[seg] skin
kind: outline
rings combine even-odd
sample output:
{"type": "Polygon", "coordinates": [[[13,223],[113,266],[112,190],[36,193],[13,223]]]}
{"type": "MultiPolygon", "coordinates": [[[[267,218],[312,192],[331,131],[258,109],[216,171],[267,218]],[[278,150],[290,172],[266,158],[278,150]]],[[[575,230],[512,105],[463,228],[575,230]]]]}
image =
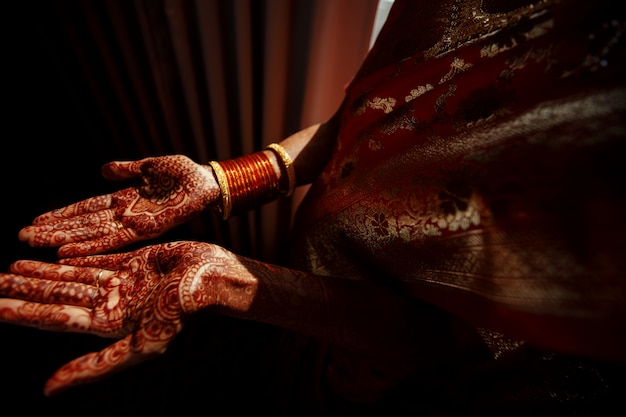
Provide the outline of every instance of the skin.
{"type": "MultiPolygon", "coordinates": [[[[0,275],[0,321],[44,330],[87,333],[114,339],[113,343],[99,352],[91,352],[68,363],[52,375],[45,385],[45,394],[53,395],[74,386],[99,380],[164,352],[190,316],[207,309],[242,319],[264,322],[311,336],[330,344],[337,363],[352,363],[348,368],[329,367],[326,382],[339,391],[357,381],[368,381],[362,385],[376,388],[365,396],[370,400],[415,370],[427,371],[482,349],[472,329],[448,316],[388,287],[339,277],[318,276],[241,257],[213,244],[201,242],[177,242],[148,246],[131,252],[106,254],[130,244],[158,236],[219,202],[220,192],[210,167],[198,164],[180,155],[144,159],[133,162],[112,162],[103,166],[103,175],[112,180],[136,180],[140,185],[106,195],[91,198],[39,216],[19,233],[19,238],[33,246],[59,247],[58,253],[62,258],[56,264],[23,259],[12,264],[9,271],[0,275]],[[388,378],[369,381],[372,363],[388,378]]],[[[326,123],[312,126],[285,139],[281,144],[293,158],[299,185],[311,182],[327,161],[333,148],[338,124],[335,118],[326,123]]],[[[281,172],[273,152],[267,151],[279,177],[281,172]]]]}
{"type": "MultiPolygon", "coordinates": [[[[114,193],[90,198],[41,215],[19,232],[19,239],[33,246],[58,247],[59,262],[50,264],[31,260],[21,260],[11,264],[9,272],[0,276],[0,321],[44,330],[89,333],[118,340],[101,351],[89,353],[70,362],[57,371],[45,384],[45,394],[53,395],[75,385],[93,382],[162,353],[182,328],[185,318],[200,310],[210,308],[231,316],[268,323],[307,334],[336,345],[336,352],[346,348],[352,357],[359,355],[369,359],[382,355],[402,360],[402,368],[411,369],[416,344],[423,330],[437,327],[429,321],[431,312],[422,305],[388,289],[367,283],[312,275],[240,257],[216,245],[198,242],[180,242],[149,246],[129,253],[104,254],[137,242],[156,237],[218,203],[220,191],[210,166],[197,164],[185,156],[173,155],[128,162],[110,162],[102,167],[104,177],[113,181],[134,180],[141,185],[123,189],[114,193]]],[[[311,182],[330,156],[338,127],[335,117],[326,123],[314,125],[288,137],[280,143],[292,157],[299,185],[311,182]]],[[[452,345],[447,342],[431,343],[421,349],[428,352],[430,366],[436,358],[450,354],[442,347],[452,345]]],[[[279,177],[281,172],[274,152],[266,151],[279,177]]]]}
{"type": "Polygon", "coordinates": [[[419,340],[421,333],[440,326],[431,311],[386,288],[362,282],[317,276],[244,258],[211,243],[182,241],[148,246],[131,252],[66,258],[54,264],[24,259],[13,263],[8,274],[0,274],[0,303],[0,321],[52,331],[87,333],[117,340],[100,351],[88,353],[65,364],[49,378],[44,389],[45,395],[54,395],[76,385],[94,382],[163,353],[182,328],[186,319],[200,310],[211,309],[222,314],[271,324],[310,335],[367,358],[381,356],[401,359],[406,370],[451,359],[447,347],[453,345],[446,339],[419,340]],[[426,358],[425,363],[412,363],[407,357],[426,358]],[[421,350],[425,355],[414,355],[421,350]]]}
{"type": "MultiPolygon", "coordinates": [[[[188,221],[204,210],[215,207],[220,197],[220,189],[210,166],[198,164],[183,155],[144,158],[138,161],[109,162],[102,167],[102,175],[111,181],[135,180],[139,185],[108,194],[89,198],[43,214],[34,219],[32,224],[19,231],[18,238],[33,247],[59,247],[58,252],[59,257],[71,257],[115,251],[133,243],[157,237],[174,227],[188,221]]],[[[333,117],[328,123],[313,125],[286,138],[281,144],[292,158],[299,186],[310,182],[328,159],[336,136],[337,124],[333,117]]],[[[274,152],[265,150],[279,178],[282,173],[274,152]]]]}
{"type": "Polygon", "coordinates": [[[114,251],[132,243],[157,237],[172,228],[187,221],[214,203],[219,197],[219,187],[209,167],[200,165],[181,155],[153,157],[131,162],[111,162],[103,166],[102,173],[105,178],[117,181],[133,179],[142,181],[141,185],[123,189],[114,193],[89,198],[43,214],[34,219],[32,224],[19,231],[18,238],[34,247],[48,246],[59,247],[58,254],[61,258],[114,251]]]}

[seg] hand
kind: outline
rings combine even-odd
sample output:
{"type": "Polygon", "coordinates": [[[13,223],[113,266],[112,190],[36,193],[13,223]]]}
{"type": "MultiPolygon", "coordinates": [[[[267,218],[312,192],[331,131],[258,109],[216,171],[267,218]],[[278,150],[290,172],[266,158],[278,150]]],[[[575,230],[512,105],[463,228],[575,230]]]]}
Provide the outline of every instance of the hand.
{"type": "Polygon", "coordinates": [[[189,220],[218,198],[220,191],[209,167],[200,165],[181,155],[152,157],[130,162],[111,162],[103,166],[102,173],[105,178],[116,181],[141,178],[143,185],[127,188],[114,193],[90,198],[38,216],[31,225],[24,228],[19,232],[18,238],[32,246],[59,246],[58,255],[62,257],[78,256],[101,253],[116,250],[132,243],[157,237],[173,227],[189,220]]]}
{"type": "Polygon", "coordinates": [[[213,274],[220,275],[221,266],[237,262],[231,253],[215,245],[197,242],[177,242],[149,246],[132,252],[63,259],[59,264],[25,260],[17,261],[10,266],[10,273],[0,274],[0,295],[12,298],[0,298],[0,321],[47,330],[86,333],[120,339],[99,352],[89,353],[64,365],[46,382],[45,395],[52,395],[72,386],[98,380],[134,364],[141,362],[164,352],[169,344],[182,328],[183,316],[218,301],[223,304],[229,297],[220,292],[219,285],[204,285],[198,282],[211,282],[213,274]]]}

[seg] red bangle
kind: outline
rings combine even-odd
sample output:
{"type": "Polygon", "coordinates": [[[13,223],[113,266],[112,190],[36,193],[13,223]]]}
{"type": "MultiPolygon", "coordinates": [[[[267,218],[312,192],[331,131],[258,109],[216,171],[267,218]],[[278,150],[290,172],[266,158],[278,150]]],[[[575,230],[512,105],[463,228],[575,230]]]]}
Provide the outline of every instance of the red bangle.
{"type": "Polygon", "coordinates": [[[279,197],[280,191],[279,180],[269,157],[262,151],[221,162],[210,161],[222,193],[222,213],[224,221],[234,212],[242,212],[274,200],[279,197]]]}

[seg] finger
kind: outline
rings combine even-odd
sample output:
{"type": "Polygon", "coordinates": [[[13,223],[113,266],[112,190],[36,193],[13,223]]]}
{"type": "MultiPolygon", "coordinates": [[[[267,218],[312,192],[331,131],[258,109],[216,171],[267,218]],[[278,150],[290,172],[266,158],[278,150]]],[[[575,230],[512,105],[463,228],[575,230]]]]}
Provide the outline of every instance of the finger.
{"type": "Polygon", "coordinates": [[[9,267],[10,273],[18,274],[27,277],[49,279],[59,281],[72,281],[76,279],[73,272],[77,267],[70,267],[58,264],[31,260],[19,260],[12,263],[9,267]]]}
{"type": "Polygon", "coordinates": [[[111,202],[111,195],[108,194],[89,198],[49,212],[40,215],[33,220],[33,225],[45,224],[67,219],[80,215],[96,212],[105,209],[110,208],[111,202]]]}
{"type": "Polygon", "coordinates": [[[28,241],[29,245],[34,247],[51,246],[60,246],[67,243],[77,242],[91,239],[118,232],[123,227],[120,222],[115,220],[113,211],[108,209],[93,213],[80,215],[70,219],[39,225],[28,226],[24,228],[19,232],[18,237],[21,241],[28,241]]]}
{"type": "Polygon", "coordinates": [[[108,269],[113,270],[118,269],[119,255],[98,255],[84,258],[81,265],[80,258],[73,259],[74,263],[60,261],[59,263],[50,263],[38,261],[26,260],[19,260],[12,263],[9,268],[12,273],[32,278],[38,278],[55,281],[78,282],[91,285],[97,285],[95,278],[100,274],[102,269],[108,269]],[[108,256],[111,260],[105,261],[108,256]],[[85,261],[90,261],[90,264],[85,261]]]}
{"type": "Polygon", "coordinates": [[[132,341],[133,335],[129,335],[98,352],[93,352],[78,358],[68,363],[55,372],[51,378],[49,378],[44,387],[44,394],[47,396],[53,396],[71,387],[88,383],[92,383],[103,379],[123,370],[131,366],[142,362],[155,356],[155,353],[149,354],[135,352],[132,348],[132,341]]]}
{"type": "Polygon", "coordinates": [[[146,236],[139,236],[132,228],[125,228],[116,233],[85,241],[68,243],[60,247],[57,253],[59,257],[73,257],[104,253],[118,250],[128,245],[147,238],[146,236]]]}
{"type": "MultiPolygon", "coordinates": [[[[97,254],[88,256],[63,258],[58,261],[61,264],[73,267],[78,267],[104,269],[114,271],[122,269],[122,265],[131,257],[136,256],[136,252],[125,252],[127,253],[104,254],[97,254]]],[[[145,250],[144,248],[139,250],[145,250]]]]}
{"type": "Polygon", "coordinates": [[[85,284],[94,285],[94,278],[99,272],[101,268],[95,267],[82,267],[36,261],[28,260],[21,260],[13,262],[10,266],[10,272],[27,277],[44,279],[54,281],[77,282],[85,284]]]}
{"type": "MultiPolygon", "coordinates": [[[[13,298],[23,300],[39,303],[56,304],[84,307],[91,307],[98,292],[97,286],[85,284],[77,282],[59,281],[54,281],[37,278],[28,278],[21,275],[11,274],[2,274],[0,277],[0,294],[13,298]]],[[[97,282],[94,276],[92,280],[93,284],[97,282]]]]}
{"type": "Polygon", "coordinates": [[[141,168],[144,163],[152,159],[153,158],[146,158],[136,161],[114,161],[103,165],[101,170],[103,175],[106,179],[118,181],[135,178],[141,175],[141,168]]]}
{"type": "Polygon", "coordinates": [[[91,315],[91,310],[84,307],[63,305],[59,304],[41,304],[28,301],[9,298],[0,298],[0,322],[36,328],[41,330],[70,332],[79,333],[90,333],[92,320],[91,315]]]}

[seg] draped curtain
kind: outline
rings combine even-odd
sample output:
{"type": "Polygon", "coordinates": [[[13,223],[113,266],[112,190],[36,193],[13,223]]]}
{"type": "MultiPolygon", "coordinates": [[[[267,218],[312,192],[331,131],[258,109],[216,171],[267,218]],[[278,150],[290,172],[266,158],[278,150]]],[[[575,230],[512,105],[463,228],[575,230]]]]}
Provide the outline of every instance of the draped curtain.
{"type": "MultiPolygon", "coordinates": [[[[55,248],[31,248],[17,240],[18,230],[42,213],[88,197],[118,190],[122,185],[102,179],[99,166],[111,160],[130,160],[181,152],[200,163],[213,159],[223,159],[258,150],[312,123],[322,122],[332,114],[343,98],[343,91],[366,53],[377,4],[374,0],[33,0],[3,3],[3,89],[2,186],[1,259],[4,272],[17,259],[57,260],[55,248]]],[[[93,388],[84,397],[80,390],[66,399],[46,401],[41,395],[42,384],[56,366],[109,342],[78,335],[45,332],[2,324],[0,356],[5,359],[0,366],[5,377],[0,385],[0,410],[4,404],[18,405],[24,410],[60,408],[66,413],[86,408],[97,413],[99,407],[127,407],[133,396],[142,407],[154,401],[141,398],[169,397],[173,402],[190,384],[166,382],[171,378],[200,371],[194,355],[187,352],[186,343],[197,346],[196,350],[217,362],[232,353],[246,358],[248,342],[222,350],[221,327],[212,329],[215,339],[186,342],[185,338],[159,363],[93,388]],[[142,392],[142,371],[153,369],[159,383],[142,392]],[[126,396],[104,404],[97,399],[111,395],[126,396]],[[133,390],[108,388],[129,383],[133,390]],[[168,393],[149,392],[160,387],[168,393]]],[[[300,189],[291,200],[283,200],[225,222],[209,211],[194,221],[170,231],[161,240],[196,239],[215,242],[240,253],[268,261],[280,261],[286,252],[290,215],[304,189],[300,189]]]]}
{"type": "MultiPolygon", "coordinates": [[[[308,125],[326,120],[338,106],[343,96],[343,88],[350,80],[367,51],[377,6],[376,0],[331,0],[309,1],[283,0],[95,0],[83,1],[52,0],[29,3],[20,9],[34,47],[28,54],[42,50],[28,83],[48,83],[36,92],[38,103],[45,102],[45,110],[33,113],[32,95],[28,105],[29,120],[41,120],[45,112],[51,120],[46,131],[58,129],[54,146],[38,134],[25,134],[27,140],[36,144],[23,151],[38,161],[33,165],[50,175],[52,164],[59,179],[48,178],[57,192],[43,191],[29,215],[33,215],[118,186],[105,185],[94,178],[86,185],[86,177],[99,175],[98,166],[111,160],[127,160],[174,153],[184,154],[201,163],[233,157],[258,150],[308,125]]],[[[290,199],[272,203],[259,209],[224,222],[212,213],[207,213],[164,238],[208,239],[245,255],[269,261],[280,261],[285,251],[292,212],[304,190],[300,190],[290,199]]]]}

